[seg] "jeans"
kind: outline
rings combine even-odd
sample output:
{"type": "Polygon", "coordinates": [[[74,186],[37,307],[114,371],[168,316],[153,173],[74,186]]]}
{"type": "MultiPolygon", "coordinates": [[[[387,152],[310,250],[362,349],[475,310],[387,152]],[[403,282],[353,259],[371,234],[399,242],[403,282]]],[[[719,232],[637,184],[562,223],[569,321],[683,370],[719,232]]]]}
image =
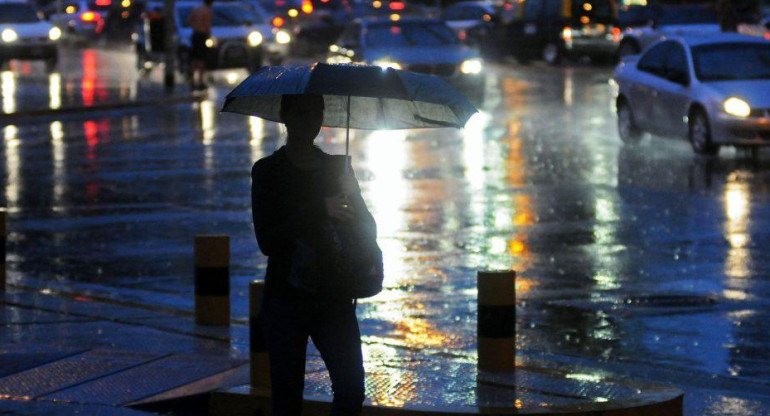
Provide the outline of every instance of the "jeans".
{"type": "Polygon", "coordinates": [[[272,416],[300,416],[303,395],[307,342],[309,336],[321,355],[329,372],[334,394],[331,415],[360,415],[365,397],[363,363],[358,322],[355,313],[355,306],[352,301],[318,301],[294,299],[278,299],[266,298],[263,303],[259,317],[270,360],[270,371],[272,382],[272,416]]]}

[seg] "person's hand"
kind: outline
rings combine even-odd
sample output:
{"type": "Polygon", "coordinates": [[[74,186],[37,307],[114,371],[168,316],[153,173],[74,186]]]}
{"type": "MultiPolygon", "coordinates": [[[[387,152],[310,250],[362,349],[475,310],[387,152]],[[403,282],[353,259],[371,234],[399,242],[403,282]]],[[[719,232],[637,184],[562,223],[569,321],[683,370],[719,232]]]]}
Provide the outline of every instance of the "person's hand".
{"type": "Polygon", "coordinates": [[[356,213],[350,204],[347,197],[343,194],[338,194],[336,195],[325,198],[325,203],[328,216],[331,218],[346,222],[352,221],[356,213]]]}
{"type": "Polygon", "coordinates": [[[351,195],[360,192],[360,189],[357,180],[352,172],[348,172],[348,173],[341,175],[338,179],[340,186],[341,192],[346,195],[351,195]]]}

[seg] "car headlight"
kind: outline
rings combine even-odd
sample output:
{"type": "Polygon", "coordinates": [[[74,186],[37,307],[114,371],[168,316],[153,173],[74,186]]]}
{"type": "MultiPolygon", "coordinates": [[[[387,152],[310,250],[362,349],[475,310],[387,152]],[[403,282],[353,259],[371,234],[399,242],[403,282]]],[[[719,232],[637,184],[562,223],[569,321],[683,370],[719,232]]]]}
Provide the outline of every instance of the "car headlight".
{"type": "Polygon", "coordinates": [[[261,33],[257,31],[252,31],[248,36],[248,41],[250,45],[250,46],[254,47],[258,46],[262,43],[263,39],[263,37],[261,33]]]}
{"type": "Polygon", "coordinates": [[[4,29],[0,35],[1,40],[6,43],[10,43],[14,42],[18,39],[18,35],[13,29],[8,28],[4,29]]]}
{"type": "Polygon", "coordinates": [[[49,30],[48,36],[50,40],[55,41],[60,39],[62,35],[62,31],[58,27],[54,27],[49,30]]]}
{"type": "Polygon", "coordinates": [[[401,71],[402,67],[399,63],[386,59],[380,59],[382,60],[378,60],[374,61],[374,65],[377,66],[381,67],[383,69],[391,68],[396,69],[401,71]]]}
{"type": "Polygon", "coordinates": [[[291,37],[289,33],[283,30],[280,30],[276,32],[275,37],[276,42],[280,44],[287,44],[291,42],[291,37]]]}
{"type": "Polygon", "coordinates": [[[742,99],[735,97],[730,97],[724,101],[723,106],[724,110],[727,114],[735,116],[744,118],[749,116],[751,112],[750,106],[747,102],[742,99]]]}
{"type": "Polygon", "coordinates": [[[460,69],[463,74],[477,74],[481,72],[483,67],[482,63],[480,59],[469,59],[462,62],[460,69]]]}
{"type": "Polygon", "coordinates": [[[211,48],[215,47],[217,44],[216,38],[211,37],[207,39],[206,38],[205,45],[206,47],[211,48]]]}

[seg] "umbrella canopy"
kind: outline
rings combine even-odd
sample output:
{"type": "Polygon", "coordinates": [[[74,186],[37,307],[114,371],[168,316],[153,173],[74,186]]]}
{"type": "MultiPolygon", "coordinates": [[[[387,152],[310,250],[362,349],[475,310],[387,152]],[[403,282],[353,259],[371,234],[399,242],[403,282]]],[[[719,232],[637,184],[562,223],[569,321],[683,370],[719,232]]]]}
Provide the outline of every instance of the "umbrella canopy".
{"type": "Polygon", "coordinates": [[[222,111],[238,113],[280,122],[279,115],[281,96],[287,94],[318,94],[323,96],[325,105],[323,125],[327,127],[343,127],[361,129],[399,129],[449,127],[461,128],[477,110],[465,97],[439,77],[365,65],[316,63],[310,66],[285,66],[264,67],[247,78],[227,95],[222,111]]]}

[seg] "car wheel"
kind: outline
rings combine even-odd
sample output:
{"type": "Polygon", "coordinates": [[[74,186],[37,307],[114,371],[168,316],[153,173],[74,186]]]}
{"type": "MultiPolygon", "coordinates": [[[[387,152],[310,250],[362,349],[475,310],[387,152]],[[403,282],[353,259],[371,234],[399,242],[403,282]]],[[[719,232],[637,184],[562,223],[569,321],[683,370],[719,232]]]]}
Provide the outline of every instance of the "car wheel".
{"type": "Polygon", "coordinates": [[[636,124],[630,107],[625,100],[621,100],[617,106],[617,114],[618,132],[621,140],[625,143],[633,144],[639,142],[643,135],[643,133],[636,124]]]}
{"type": "Polygon", "coordinates": [[[632,55],[639,54],[641,50],[640,46],[634,41],[626,41],[621,43],[618,49],[618,59],[628,55],[632,55]]]}
{"type": "Polygon", "coordinates": [[[542,51],[542,59],[547,63],[554,66],[560,64],[562,59],[563,55],[561,48],[557,43],[553,42],[548,42],[544,47],[542,51]]]}
{"type": "Polygon", "coordinates": [[[696,109],[691,114],[689,118],[689,123],[688,136],[693,149],[695,153],[703,155],[715,155],[719,152],[720,146],[712,143],[711,133],[708,118],[704,110],[696,109]]]}

